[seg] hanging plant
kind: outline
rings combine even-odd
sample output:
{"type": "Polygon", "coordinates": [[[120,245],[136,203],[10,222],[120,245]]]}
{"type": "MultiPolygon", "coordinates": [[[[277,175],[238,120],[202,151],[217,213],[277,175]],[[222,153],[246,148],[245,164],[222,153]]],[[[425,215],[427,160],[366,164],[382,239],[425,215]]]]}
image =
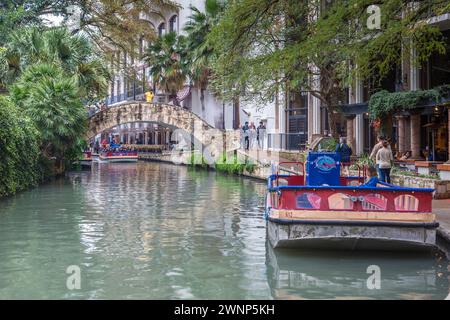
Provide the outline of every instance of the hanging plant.
{"type": "Polygon", "coordinates": [[[444,97],[448,97],[450,94],[450,86],[441,86],[436,88],[428,90],[421,90],[401,92],[394,92],[392,93],[385,90],[380,91],[372,95],[370,99],[368,109],[371,120],[383,119],[394,113],[414,109],[421,105],[424,105],[431,102],[434,103],[440,103],[444,97]]]}

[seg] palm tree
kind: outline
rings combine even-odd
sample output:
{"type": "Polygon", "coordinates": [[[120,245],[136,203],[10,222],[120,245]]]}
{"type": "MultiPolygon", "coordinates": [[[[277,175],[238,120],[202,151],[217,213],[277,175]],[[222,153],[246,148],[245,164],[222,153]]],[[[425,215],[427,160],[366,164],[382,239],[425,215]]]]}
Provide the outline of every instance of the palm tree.
{"type": "Polygon", "coordinates": [[[177,36],[175,32],[171,32],[162,36],[148,46],[145,54],[144,59],[150,66],[150,73],[153,79],[153,82],[166,92],[169,96],[169,99],[173,101],[175,105],[179,105],[179,102],[177,98],[177,93],[184,85],[188,75],[186,55],[185,40],[183,36],[177,36]]]}
{"type": "Polygon", "coordinates": [[[16,103],[33,122],[40,133],[41,145],[41,153],[48,158],[55,157],[57,165],[57,173],[64,172],[64,161],[72,159],[65,159],[66,154],[74,154],[73,150],[78,148],[79,137],[83,135],[87,124],[87,115],[80,98],[78,94],[78,86],[75,78],[67,78],[63,70],[59,67],[52,64],[37,64],[28,68],[21,76],[11,88],[10,92],[12,101],[16,103]]]}
{"type": "Polygon", "coordinates": [[[200,90],[200,97],[202,108],[203,117],[205,111],[204,94],[208,84],[210,73],[210,65],[213,58],[214,49],[207,43],[207,37],[210,32],[212,27],[217,21],[221,12],[224,10],[224,6],[223,1],[217,0],[205,0],[205,13],[201,12],[198,8],[191,6],[192,13],[184,29],[187,34],[187,41],[188,57],[190,61],[190,74],[196,85],[200,90]]]}
{"type": "Polygon", "coordinates": [[[104,95],[106,93],[110,77],[107,69],[98,57],[93,54],[93,49],[88,39],[81,35],[73,35],[65,28],[55,28],[43,30],[36,27],[28,27],[15,32],[10,36],[10,40],[7,45],[6,59],[9,69],[3,81],[6,85],[11,84],[29,67],[35,64],[41,63],[48,64],[54,64],[62,68],[68,78],[73,76],[76,80],[79,88],[78,92],[79,96],[86,99],[93,98],[104,95]]]}

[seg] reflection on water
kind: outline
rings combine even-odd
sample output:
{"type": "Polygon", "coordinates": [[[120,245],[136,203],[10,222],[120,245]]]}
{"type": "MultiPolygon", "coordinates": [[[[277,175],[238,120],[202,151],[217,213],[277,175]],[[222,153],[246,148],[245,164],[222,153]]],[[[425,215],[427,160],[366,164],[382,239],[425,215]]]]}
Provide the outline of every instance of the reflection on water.
{"type": "Polygon", "coordinates": [[[428,298],[443,299],[448,293],[448,279],[447,262],[432,256],[403,258],[385,255],[376,257],[358,254],[300,253],[293,251],[274,251],[266,245],[265,222],[262,215],[265,183],[169,165],[150,163],[132,164],[95,164],[91,171],[70,173],[69,177],[7,199],[0,201],[0,298],[78,298],[101,299],[116,298],[139,299],[234,299],[363,298],[428,298]],[[366,290],[366,267],[371,264],[380,265],[382,274],[381,290],[366,290]],[[66,268],[71,265],[78,265],[81,270],[81,289],[72,291],[66,288],[66,268]]]}
{"type": "Polygon", "coordinates": [[[448,262],[438,255],[433,258],[428,254],[371,253],[357,252],[300,252],[293,250],[273,250],[268,244],[267,255],[268,279],[272,294],[275,299],[444,299],[448,293],[449,281],[448,262]],[[374,272],[367,268],[374,265],[379,267],[381,276],[380,289],[369,289],[367,283],[368,279],[374,272]]]}

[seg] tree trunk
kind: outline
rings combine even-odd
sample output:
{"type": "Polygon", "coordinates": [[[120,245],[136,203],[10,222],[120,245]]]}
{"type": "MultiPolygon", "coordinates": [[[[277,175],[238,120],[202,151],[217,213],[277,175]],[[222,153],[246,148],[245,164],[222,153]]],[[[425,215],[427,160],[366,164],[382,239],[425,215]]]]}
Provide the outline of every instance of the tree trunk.
{"type": "Polygon", "coordinates": [[[64,159],[57,159],[55,162],[55,172],[57,176],[58,176],[62,175],[65,171],[65,163],[64,159]]]}
{"type": "Polygon", "coordinates": [[[335,109],[331,107],[329,103],[327,103],[327,113],[329,126],[329,130],[332,137],[338,141],[339,139],[339,134],[337,131],[336,118],[335,109]]]}
{"type": "Polygon", "coordinates": [[[205,97],[204,92],[205,94],[205,89],[206,88],[202,87],[200,89],[200,99],[202,111],[202,118],[205,119],[205,97]]]}
{"type": "Polygon", "coordinates": [[[233,98],[233,102],[234,124],[234,129],[239,129],[240,127],[240,107],[239,98],[240,97],[236,96],[233,98]]]}

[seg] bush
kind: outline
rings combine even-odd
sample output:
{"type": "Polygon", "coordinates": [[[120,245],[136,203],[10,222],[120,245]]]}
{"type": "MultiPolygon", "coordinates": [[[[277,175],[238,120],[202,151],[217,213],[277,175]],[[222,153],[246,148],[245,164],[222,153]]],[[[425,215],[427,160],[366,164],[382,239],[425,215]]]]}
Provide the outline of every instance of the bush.
{"type": "Polygon", "coordinates": [[[255,164],[252,163],[248,161],[244,162],[246,163],[241,163],[238,159],[236,155],[233,156],[232,161],[227,160],[227,159],[226,155],[223,155],[221,161],[215,164],[215,168],[217,171],[226,173],[231,174],[236,174],[240,175],[241,174],[245,171],[252,173],[253,172],[255,168],[255,164]]]}
{"type": "Polygon", "coordinates": [[[36,185],[43,179],[42,172],[40,167],[39,136],[38,132],[30,120],[25,117],[19,116],[19,112],[15,106],[6,98],[0,96],[0,197],[7,196],[36,185]]]}

